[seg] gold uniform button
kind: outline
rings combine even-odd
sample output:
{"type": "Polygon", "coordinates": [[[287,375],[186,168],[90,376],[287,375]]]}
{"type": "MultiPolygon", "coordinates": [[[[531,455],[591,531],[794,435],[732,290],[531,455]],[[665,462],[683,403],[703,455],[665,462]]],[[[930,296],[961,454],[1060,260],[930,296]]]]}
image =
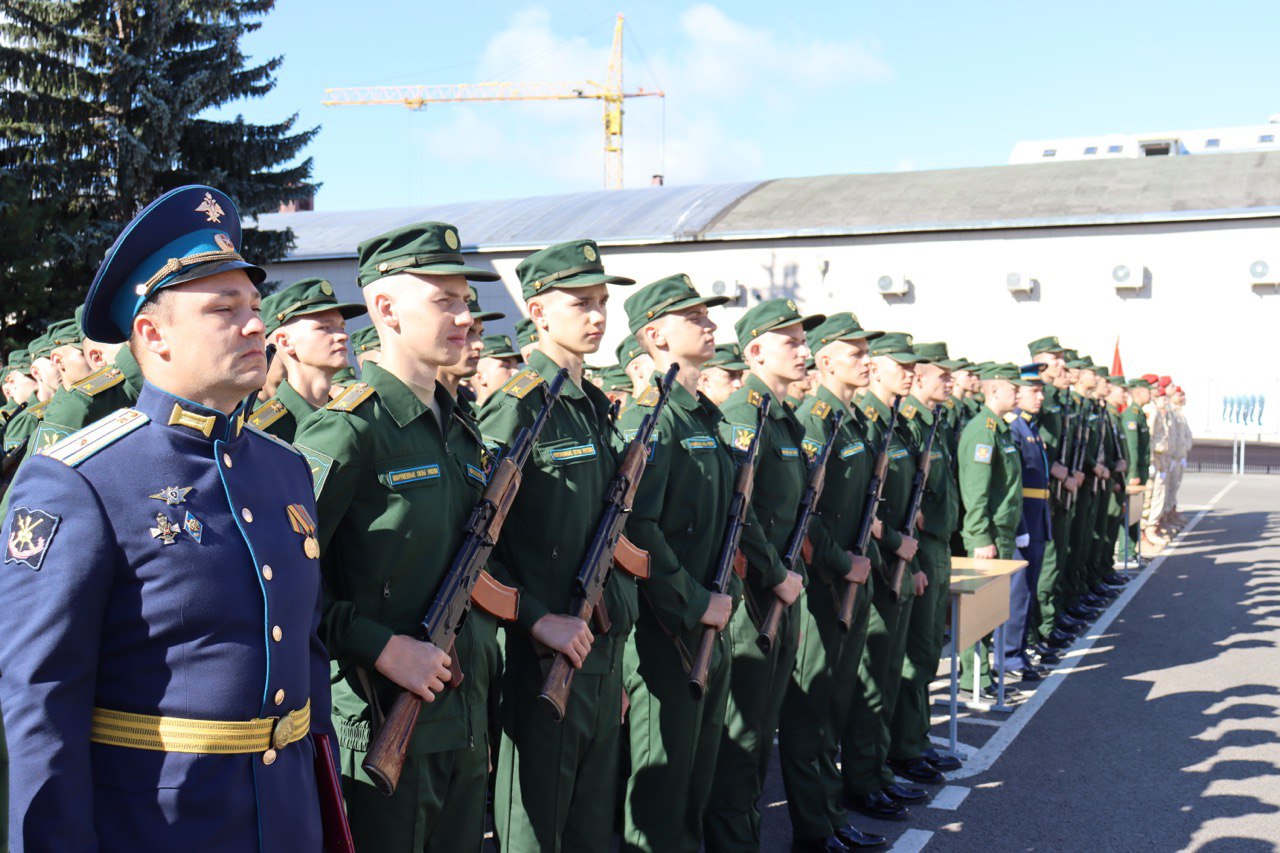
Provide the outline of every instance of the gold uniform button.
{"type": "Polygon", "coordinates": [[[275,749],[269,749],[264,752],[262,758],[264,765],[270,765],[274,763],[277,757],[277,753],[275,749]]]}
{"type": "Polygon", "coordinates": [[[276,693],[274,697],[274,703],[278,706],[283,704],[285,697],[285,692],[283,689],[279,689],[276,693]]]}
{"type": "Polygon", "coordinates": [[[253,519],[253,515],[250,509],[246,507],[242,509],[241,514],[244,521],[248,523],[252,523],[253,519]]]}
{"type": "Polygon", "coordinates": [[[262,569],[262,575],[265,580],[270,581],[273,577],[273,572],[272,568],[268,565],[264,565],[262,569]]]}
{"type": "Polygon", "coordinates": [[[223,461],[225,466],[229,468],[232,467],[232,459],[228,453],[224,452],[223,457],[223,461]]]}
{"type": "Polygon", "coordinates": [[[272,635],[274,640],[278,642],[282,640],[283,632],[279,625],[272,628],[272,635]]]}

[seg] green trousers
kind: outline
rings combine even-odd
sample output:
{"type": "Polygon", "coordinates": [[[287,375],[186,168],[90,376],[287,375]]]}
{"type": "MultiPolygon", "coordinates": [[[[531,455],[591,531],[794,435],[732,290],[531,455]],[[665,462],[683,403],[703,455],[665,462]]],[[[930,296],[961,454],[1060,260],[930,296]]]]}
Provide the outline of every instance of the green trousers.
{"type": "Polygon", "coordinates": [[[1071,523],[1073,512],[1055,508],[1052,513],[1052,540],[1046,544],[1045,556],[1037,592],[1038,619],[1029,625],[1029,633],[1035,631],[1038,641],[1047,638],[1055,628],[1057,616],[1066,606],[1063,576],[1066,570],[1065,565],[1069,548],[1071,523]]]}
{"type": "MultiPolygon", "coordinates": [[[[689,692],[686,665],[672,638],[666,635],[652,614],[644,608],[625,650],[624,681],[630,700],[629,725],[631,772],[626,785],[626,803],[622,850],[664,853],[696,853],[702,843],[704,812],[710,795],[722,733],[729,688],[731,639],[728,632],[721,633],[702,699],[694,702],[689,692]]],[[[698,636],[683,632],[682,642],[691,661],[697,648],[698,636]]]]}
{"type": "Polygon", "coordinates": [[[357,850],[436,851],[478,851],[482,849],[485,830],[485,807],[489,757],[487,736],[479,731],[475,744],[470,748],[407,756],[396,791],[390,798],[379,793],[361,767],[365,752],[341,748],[343,792],[354,843],[357,850]]]}
{"type": "Polygon", "coordinates": [[[1114,566],[1114,538],[1111,534],[1113,526],[1118,530],[1119,516],[1119,507],[1111,490],[1112,486],[1109,481],[1101,484],[1097,498],[1096,515],[1093,531],[1093,542],[1086,567],[1086,584],[1091,588],[1097,585],[1114,566]]]}
{"type": "Polygon", "coordinates": [[[1066,597],[1066,606],[1074,606],[1088,589],[1087,577],[1089,560],[1092,552],[1097,518],[1098,501],[1101,495],[1094,496],[1087,479],[1078,492],[1071,525],[1070,542],[1063,580],[1066,597]]]}
{"type": "Polygon", "coordinates": [[[889,758],[899,760],[918,758],[931,747],[928,734],[931,724],[929,700],[929,686],[936,676],[941,656],[949,601],[951,543],[926,534],[921,537],[916,563],[928,578],[928,585],[923,595],[916,598],[911,608],[907,631],[905,653],[901,676],[902,682],[890,729],[889,758]]]}
{"type": "Polygon", "coordinates": [[[495,784],[494,821],[499,844],[504,853],[572,852],[609,850],[613,833],[620,738],[623,641],[605,637],[598,638],[592,654],[606,651],[600,644],[610,643],[611,671],[601,674],[576,673],[564,719],[557,723],[535,702],[544,677],[530,641],[509,631],[503,698],[503,738],[495,784]]]}
{"type": "Polygon", "coordinates": [[[779,756],[794,840],[823,839],[847,824],[847,814],[841,805],[842,781],[837,763],[841,725],[846,718],[853,693],[866,632],[870,603],[865,587],[859,587],[850,631],[841,631],[837,619],[839,599],[845,586],[843,580],[833,582],[812,578],[802,601],[799,651],[782,708],[779,730],[779,756]]]}
{"type": "Polygon", "coordinates": [[[705,843],[707,851],[755,851],[759,849],[761,815],[758,802],[762,793],[783,700],[797,653],[800,619],[797,606],[790,607],[783,618],[774,647],[767,656],[756,646],[757,628],[746,606],[738,606],[729,624],[732,654],[729,695],[717,764],[705,822],[705,843]]]}
{"type": "Polygon", "coordinates": [[[914,596],[909,567],[903,578],[901,595],[895,598],[883,576],[873,571],[869,584],[871,604],[864,650],[859,663],[857,685],[841,734],[842,780],[844,793],[851,797],[862,797],[893,783],[894,777],[886,766],[890,741],[889,729],[902,680],[902,666],[906,651],[907,632],[914,596]]]}

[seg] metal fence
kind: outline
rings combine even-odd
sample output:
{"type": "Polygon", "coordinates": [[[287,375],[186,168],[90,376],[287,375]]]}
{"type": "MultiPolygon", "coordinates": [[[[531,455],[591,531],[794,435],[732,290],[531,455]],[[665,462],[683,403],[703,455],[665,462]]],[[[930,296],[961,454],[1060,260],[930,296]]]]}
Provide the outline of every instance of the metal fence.
{"type": "MultiPolygon", "coordinates": [[[[1235,449],[1230,441],[1200,440],[1194,443],[1187,459],[1187,470],[1195,472],[1214,472],[1229,473],[1233,471],[1233,453],[1235,449]]],[[[1246,445],[1244,457],[1244,473],[1280,474],[1280,445],[1258,443],[1246,445]]]]}

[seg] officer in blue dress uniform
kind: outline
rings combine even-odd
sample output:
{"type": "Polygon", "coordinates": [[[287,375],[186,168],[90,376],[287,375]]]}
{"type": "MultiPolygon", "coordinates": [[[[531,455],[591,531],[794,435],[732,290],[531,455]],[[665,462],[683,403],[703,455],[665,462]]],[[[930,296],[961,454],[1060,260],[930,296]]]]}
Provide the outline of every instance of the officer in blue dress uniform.
{"type": "Polygon", "coordinates": [[[1028,682],[1041,681],[1041,673],[1031,662],[1026,650],[1026,626],[1032,623],[1037,589],[1046,547],[1053,535],[1049,496],[1049,463],[1040,431],[1038,419],[1044,399],[1043,384],[1039,374],[1046,368],[1045,364],[1027,364],[1020,368],[1016,407],[1007,416],[1011,433],[1021,455],[1023,512],[1017,540],[1018,552],[1029,564],[1015,580],[1010,597],[1010,622],[1006,625],[1004,650],[1006,670],[1028,682]]]}
{"type": "Polygon", "coordinates": [[[321,588],[309,465],[293,448],[244,424],[242,401],[265,377],[264,333],[255,286],[265,273],[241,258],[239,217],[231,199],[211,187],[189,186],[166,193],[138,215],[109,250],[87,295],[82,323],[87,335],[102,342],[128,342],[146,378],[136,404],[91,424],[31,458],[19,473],[1,532],[0,697],[10,749],[11,849],[91,850],[314,851],[322,847],[322,822],[315,763],[330,728],[328,657],[317,635],[321,588]]]}

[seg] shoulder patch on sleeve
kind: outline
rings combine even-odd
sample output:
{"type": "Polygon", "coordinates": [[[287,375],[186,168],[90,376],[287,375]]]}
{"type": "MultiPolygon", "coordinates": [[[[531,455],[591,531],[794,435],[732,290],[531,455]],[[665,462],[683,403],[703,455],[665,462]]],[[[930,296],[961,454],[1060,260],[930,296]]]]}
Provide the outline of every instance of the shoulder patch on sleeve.
{"type": "Polygon", "coordinates": [[[257,436],[270,441],[288,450],[292,453],[302,455],[298,449],[292,444],[278,437],[267,432],[251,423],[246,423],[245,428],[250,432],[257,436]]]}
{"type": "Polygon", "coordinates": [[[48,447],[69,436],[75,431],[44,420],[32,439],[36,452],[48,447]]]}
{"type": "Polygon", "coordinates": [[[140,428],[149,422],[149,417],[140,411],[131,408],[120,410],[72,434],[39,452],[71,467],[75,467],[102,450],[140,428]]]}
{"type": "Polygon", "coordinates": [[[125,381],[123,371],[113,365],[107,365],[74,384],[73,388],[93,397],[105,390],[120,384],[125,381]]]}
{"type": "Polygon", "coordinates": [[[350,412],[369,399],[374,393],[372,386],[364,382],[358,382],[344,390],[326,406],[326,409],[343,412],[350,412]]]}
{"type": "Polygon", "coordinates": [[[990,464],[993,450],[993,446],[988,444],[977,444],[975,448],[974,461],[978,463],[990,464]]]}
{"type": "Polygon", "coordinates": [[[802,448],[806,456],[811,460],[822,450],[824,444],[809,438],[805,438],[802,442],[802,448]]]}
{"type": "Polygon", "coordinates": [[[25,507],[17,507],[13,510],[5,543],[4,564],[17,563],[39,572],[61,519],[60,517],[42,510],[25,507]]]}
{"type": "Polygon", "coordinates": [[[636,405],[651,408],[657,405],[660,395],[656,387],[650,386],[634,401],[636,405]]]}
{"type": "Polygon", "coordinates": [[[302,445],[294,445],[291,447],[305,459],[310,469],[313,480],[314,494],[318,498],[322,490],[325,481],[334,463],[334,458],[302,445]]]}
{"type": "Polygon", "coordinates": [[[1129,421],[1126,427],[1130,430],[1136,431],[1138,429],[1138,425],[1136,421],[1129,421]]]}
{"type": "Polygon", "coordinates": [[[284,416],[288,410],[278,399],[273,398],[253,412],[248,421],[249,425],[260,430],[265,430],[284,416]]]}
{"type": "Polygon", "coordinates": [[[529,392],[544,381],[534,370],[525,369],[515,375],[501,388],[502,392],[519,399],[523,399],[529,392]]]}
{"type": "Polygon", "coordinates": [[[756,433],[755,427],[733,425],[732,440],[732,450],[745,453],[749,448],[752,440],[756,433]]]}
{"type": "Polygon", "coordinates": [[[830,405],[821,400],[816,400],[813,404],[811,408],[812,413],[824,421],[831,412],[831,408],[830,405]]]}

